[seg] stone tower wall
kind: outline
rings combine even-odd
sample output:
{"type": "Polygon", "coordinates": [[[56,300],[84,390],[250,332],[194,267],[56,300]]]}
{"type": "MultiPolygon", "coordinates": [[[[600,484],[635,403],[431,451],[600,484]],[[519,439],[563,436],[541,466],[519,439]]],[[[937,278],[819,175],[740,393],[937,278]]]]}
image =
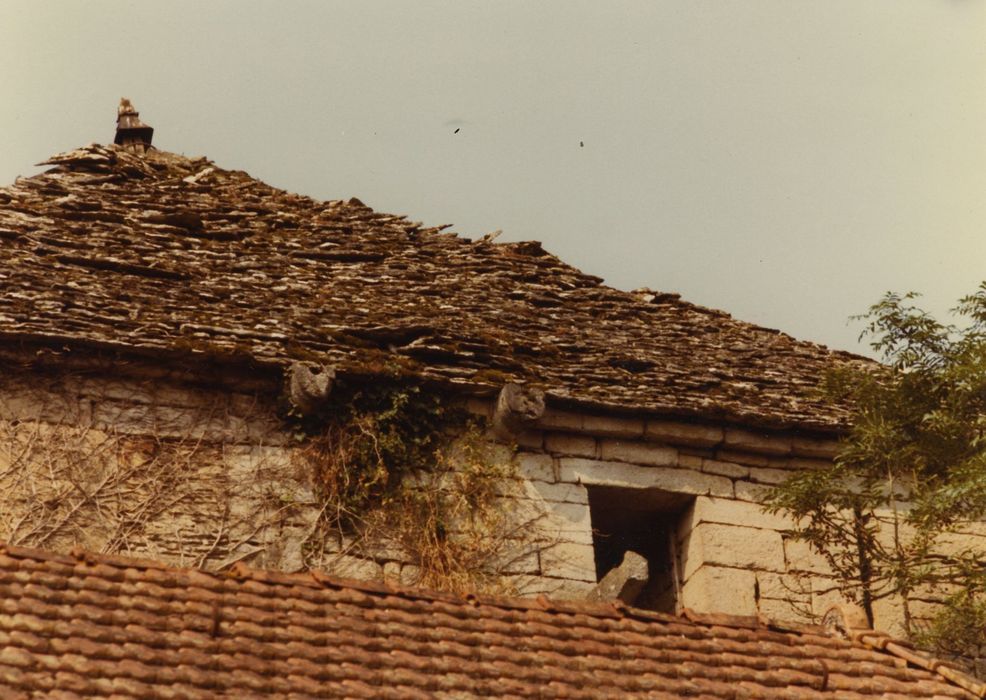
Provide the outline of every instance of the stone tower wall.
{"type": "MultiPolygon", "coordinates": [[[[94,375],[7,374],[0,388],[0,540],[60,550],[76,547],[151,557],[179,565],[220,568],[244,559],[257,567],[297,570],[304,565],[303,548],[318,518],[319,505],[298,460],[298,443],[274,413],[270,396],[199,387],[164,377],[140,379],[94,375]]],[[[588,489],[602,485],[632,493],[659,491],[685,497],[689,504],[677,515],[675,541],[679,605],[701,611],[767,615],[773,618],[801,620],[821,615],[840,597],[823,559],[784,533],[793,524],[783,517],[766,513],[759,504],[767,490],[797,470],[824,468],[837,450],[834,442],[716,425],[577,414],[549,409],[534,428],[518,436],[515,456],[520,478],[502,486],[502,507],[520,521],[537,522],[547,544],[514,559],[504,570],[504,583],[517,593],[583,598],[597,584],[588,489]]],[[[414,583],[414,564],[391,551],[356,558],[341,541],[320,563],[336,575],[414,583]]],[[[877,602],[876,627],[902,635],[903,616],[898,600],[877,602]]],[[[986,548],[986,528],[974,527],[955,537],[955,546],[986,548]]],[[[471,412],[491,416],[493,403],[474,399],[467,402],[471,412]]],[[[929,613],[930,601],[912,603],[911,612],[918,620],[929,613]]]]}

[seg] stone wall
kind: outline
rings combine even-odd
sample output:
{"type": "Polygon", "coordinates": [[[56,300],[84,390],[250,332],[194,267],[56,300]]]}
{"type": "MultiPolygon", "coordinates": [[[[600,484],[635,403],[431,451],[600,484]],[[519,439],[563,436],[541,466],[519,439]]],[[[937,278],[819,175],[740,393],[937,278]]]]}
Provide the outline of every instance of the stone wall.
{"type": "Polygon", "coordinates": [[[259,565],[291,570],[301,566],[299,543],[312,522],[313,498],[303,476],[297,473],[288,435],[260,397],[155,380],[115,379],[82,375],[6,375],[0,385],[0,538],[25,545],[64,550],[73,546],[152,557],[182,565],[219,567],[247,557],[259,565]]]}
{"type": "MultiPolygon", "coordinates": [[[[298,570],[311,561],[303,551],[319,516],[319,506],[298,460],[298,443],[272,410],[276,394],[231,392],[158,377],[146,380],[91,374],[40,375],[8,373],[0,384],[0,540],[64,550],[74,546],[155,558],[176,564],[221,568],[241,559],[259,567],[298,570]]],[[[583,598],[595,585],[597,579],[589,491],[593,486],[626,489],[628,493],[661,492],[686,497],[688,507],[676,514],[675,561],[679,605],[694,609],[802,620],[820,615],[841,599],[822,559],[801,543],[784,537],[790,522],[759,507],[766,490],[797,470],[825,468],[837,449],[833,441],[705,424],[576,414],[549,409],[534,428],[517,436],[517,454],[503,447],[503,459],[516,459],[519,479],[502,485],[502,506],[522,528],[534,523],[542,534],[537,547],[510,551],[501,569],[506,589],[519,593],[583,598]]],[[[346,542],[320,542],[317,565],[338,575],[416,583],[415,563],[393,550],[355,557],[346,542]]],[[[876,604],[876,626],[894,634],[903,634],[901,602],[887,599],[876,604]]],[[[986,547],[986,530],[974,527],[955,536],[955,546],[986,547]]],[[[916,619],[929,615],[935,595],[910,605],[916,619]]],[[[466,405],[473,413],[491,416],[492,402],[471,399],[466,405]]]]}
{"type": "MultiPolygon", "coordinates": [[[[770,435],[706,424],[574,414],[549,409],[536,428],[520,435],[518,459],[522,474],[528,479],[526,498],[537,505],[527,505],[519,498],[515,508],[546,507],[551,513],[559,545],[540,554],[540,578],[530,583],[526,590],[561,595],[583,595],[596,581],[588,487],[603,486],[634,490],[657,490],[694,497],[691,506],[682,514],[677,538],[682,607],[747,615],[759,612],[786,619],[814,612],[812,596],[802,577],[789,575],[807,556],[799,543],[786,542],[780,532],[792,525],[780,516],[767,515],[758,504],[766,490],[796,470],[824,468],[835,453],[835,442],[787,435],[770,435]]],[[[828,604],[818,598],[816,607],[828,604]]]]}
{"type": "MultiPolygon", "coordinates": [[[[563,596],[582,596],[595,582],[588,488],[596,486],[662,491],[694,497],[689,507],[680,515],[675,539],[679,582],[679,607],[736,614],[762,614],[779,620],[817,620],[834,603],[845,603],[822,557],[784,533],[795,524],[782,515],[768,514],[760,505],[767,491],[796,471],[825,468],[838,451],[836,441],[790,434],[666,420],[581,415],[549,410],[536,427],[520,436],[519,464],[528,484],[526,497],[552,512],[560,542],[555,549],[540,553],[540,574],[525,590],[563,596]]],[[[901,637],[906,636],[902,601],[890,597],[874,603],[875,627],[901,637]]],[[[948,538],[948,545],[957,549],[976,548],[986,553],[986,524],[972,524],[948,538]]],[[[943,591],[928,591],[909,602],[910,619],[919,624],[930,617],[943,591]]]]}
{"type": "MultiPolygon", "coordinates": [[[[345,538],[326,534],[318,528],[321,505],[312,490],[302,442],[275,413],[280,387],[248,394],[190,383],[185,377],[108,375],[105,371],[7,372],[0,379],[0,540],[63,551],[73,548],[154,558],[177,565],[219,569],[241,560],[258,567],[294,571],[313,566],[340,576],[415,584],[420,570],[406,554],[388,546],[369,552],[345,538]]],[[[564,510],[538,496],[549,483],[521,479],[502,484],[503,502],[520,528],[537,522],[549,531],[565,531],[564,510]],[[528,510],[512,507],[523,501],[528,510]]],[[[497,548],[506,591],[525,592],[541,573],[540,543],[555,544],[553,539],[522,535],[497,548]]],[[[559,569],[575,583],[586,583],[580,570],[559,569]]],[[[514,460],[513,450],[500,446],[497,458],[514,460]]],[[[484,404],[473,404],[472,409],[485,412],[484,404]]],[[[545,563],[560,554],[545,553],[545,563]]]]}

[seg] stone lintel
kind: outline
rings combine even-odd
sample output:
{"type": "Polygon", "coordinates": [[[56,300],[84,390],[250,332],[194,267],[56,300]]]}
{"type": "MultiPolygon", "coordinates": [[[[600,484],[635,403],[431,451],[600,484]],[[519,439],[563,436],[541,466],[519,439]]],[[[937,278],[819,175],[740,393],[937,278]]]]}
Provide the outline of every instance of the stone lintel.
{"type": "Polygon", "coordinates": [[[576,458],[560,458],[559,463],[560,467],[559,480],[565,482],[639,489],[651,488],[670,492],[700,495],[711,495],[729,498],[733,497],[733,483],[728,478],[682,469],[643,466],[615,461],[604,461],[576,458]]]}

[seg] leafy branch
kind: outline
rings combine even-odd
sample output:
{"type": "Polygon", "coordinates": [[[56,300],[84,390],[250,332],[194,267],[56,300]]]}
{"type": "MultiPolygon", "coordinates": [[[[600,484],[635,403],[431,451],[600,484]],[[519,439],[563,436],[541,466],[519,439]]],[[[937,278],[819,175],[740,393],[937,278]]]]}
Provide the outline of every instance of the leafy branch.
{"type": "Polygon", "coordinates": [[[867,322],[862,335],[883,358],[883,365],[845,364],[831,370],[822,389],[829,399],[851,407],[853,422],[831,469],[797,474],[775,489],[768,500],[769,510],[790,514],[798,525],[789,535],[806,542],[827,561],[845,594],[861,603],[872,621],[874,600],[895,595],[903,601],[913,637],[926,646],[942,652],[975,656],[986,652],[981,645],[986,637],[986,552],[976,546],[955,544],[966,528],[981,526],[986,510],[986,283],[975,293],[961,299],[953,313],[966,324],[941,323],[916,305],[917,294],[888,294],[859,319],[867,322]],[[911,619],[908,605],[931,597],[943,602],[937,617],[918,624],[911,619]]]}

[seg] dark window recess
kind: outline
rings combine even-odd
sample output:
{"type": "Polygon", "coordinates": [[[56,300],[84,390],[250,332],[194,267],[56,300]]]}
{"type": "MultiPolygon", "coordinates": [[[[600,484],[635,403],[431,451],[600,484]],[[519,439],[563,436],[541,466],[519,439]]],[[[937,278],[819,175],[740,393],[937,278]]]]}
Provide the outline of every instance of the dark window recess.
{"type": "Polygon", "coordinates": [[[682,516],[694,499],[693,496],[652,489],[636,489],[590,486],[588,492],[593,534],[597,580],[601,580],[606,573],[620,564],[627,551],[633,551],[643,556],[648,562],[649,580],[633,603],[635,607],[663,612],[676,613],[677,590],[680,586],[677,548],[674,539],[682,516]]]}

